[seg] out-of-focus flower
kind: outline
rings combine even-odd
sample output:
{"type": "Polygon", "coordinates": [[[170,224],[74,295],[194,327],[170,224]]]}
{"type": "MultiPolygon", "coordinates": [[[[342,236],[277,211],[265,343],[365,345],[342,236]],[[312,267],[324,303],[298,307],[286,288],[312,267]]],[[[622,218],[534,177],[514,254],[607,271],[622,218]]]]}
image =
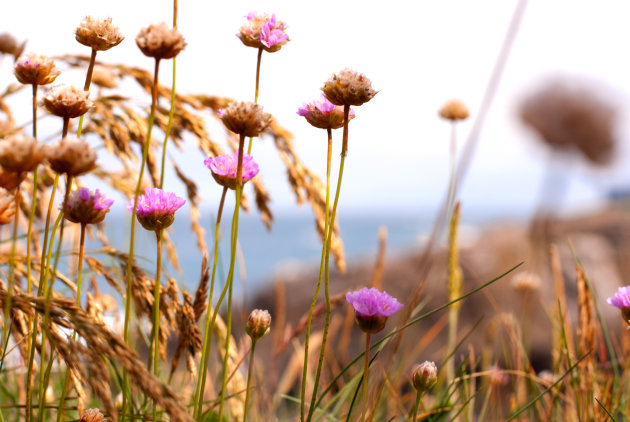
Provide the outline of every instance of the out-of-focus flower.
{"type": "Polygon", "coordinates": [[[261,48],[268,52],[276,52],[289,41],[289,37],[285,32],[286,26],[284,22],[276,20],[275,14],[269,15],[265,13],[259,14],[256,12],[251,12],[246,16],[247,21],[240,29],[237,37],[247,46],[257,48],[261,48]]]}
{"type": "MultiPolygon", "coordinates": [[[[238,151],[236,151],[232,154],[226,154],[215,157],[210,157],[203,161],[205,165],[210,170],[213,177],[220,185],[232,189],[236,189],[237,183],[237,174],[238,151]]],[[[242,161],[242,184],[244,184],[256,176],[259,172],[259,168],[257,164],[250,155],[244,153],[242,161]]]]}
{"type": "Polygon", "coordinates": [[[270,330],[271,320],[271,316],[267,310],[254,309],[249,315],[248,319],[246,323],[246,331],[252,340],[252,341],[256,341],[266,335],[270,330]]]}
{"type": "Polygon", "coordinates": [[[2,33],[0,36],[0,53],[4,54],[8,54],[13,56],[16,61],[22,53],[26,45],[26,41],[24,41],[20,44],[15,37],[8,33],[2,33]]]}
{"type": "Polygon", "coordinates": [[[15,196],[7,190],[3,188],[0,188],[0,225],[10,224],[13,220],[13,217],[15,213],[15,203],[14,205],[15,196]]]}
{"type": "Polygon", "coordinates": [[[465,120],[469,115],[469,111],[465,104],[458,100],[450,100],[442,106],[439,111],[439,116],[445,119],[454,121],[461,120],[465,120]]]}
{"type": "Polygon", "coordinates": [[[250,102],[245,102],[233,101],[224,109],[218,111],[218,115],[229,130],[240,135],[248,137],[256,137],[271,124],[271,116],[263,111],[263,107],[257,104],[250,102]]]}
{"type": "Polygon", "coordinates": [[[86,113],[94,104],[89,98],[89,91],[78,90],[76,87],[68,85],[59,85],[51,88],[43,99],[43,103],[45,107],[50,113],[63,118],[76,118],[86,113]]]}
{"type": "Polygon", "coordinates": [[[511,282],[512,286],[517,292],[524,293],[532,293],[536,291],[540,288],[541,282],[540,276],[534,273],[525,271],[524,272],[520,272],[513,277],[511,282]]]}
{"type": "Polygon", "coordinates": [[[498,365],[494,364],[488,369],[489,373],[489,379],[492,387],[497,388],[505,387],[509,382],[509,377],[507,373],[501,368],[498,365]]]}
{"type": "Polygon", "coordinates": [[[365,288],[355,291],[346,293],[346,299],[355,311],[355,318],[361,330],[367,333],[375,333],[381,331],[385,326],[388,317],[399,311],[403,306],[397,299],[389,295],[385,292],[381,292],[375,288],[365,288]]]}
{"type": "Polygon", "coordinates": [[[0,165],[9,171],[18,173],[31,171],[37,167],[43,160],[45,155],[45,146],[34,139],[22,134],[16,134],[4,140],[0,141],[0,165]]]}
{"type": "Polygon", "coordinates": [[[52,170],[58,173],[65,173],[71,176],[78,176],[88,172],[96,167],[97,154],[91,149],[87,143],[76,138],[65,138],[49,146],[46,149],[46,156],[52,170]]]}
{"type": "Polygon", "coordinates": [[[99,409],[94,408],[92,409],[88,409],[83,412],[80,417],[79,422],[104,422],[104,415],[101,413],[99,409]]]}
{"type": "Polygon", "coordinates": [[[18,173],[7,170],[4,167],[0,166],[0,187],[8,190],[12,190],[16,188],[25,178],[27,174],[26,172],[22,172],[18,173]]]}
{"type": "MultiPolygon", "coordinates": [[[[304,104],[298,109],[297,114],[304,117],[312,126],[323,129],[337,129],[343,127],[344,121],[344,112],[343,107],[334,105],[322,94],[319,99],[304,104]]],[[[355,116],[355,112],[351,109],[349,112],[349,120],[352,120],[355,116]]]]}
{"type": "Polygon", "coordinates": [[[176,28],[170,28],[166,23],[162,22],[157,24],[152,24],[147,27],[142,29],[136,38],[136,44],[145,55],[157,59],[169,59],[175,57],[184,49],[187,44],[183,36],[178,32],[176,28]]]}
{"type": "Polygon", "coordinates": [[[624,320],[630,327],[630,286],[622,286],[624,287],[619,287],[617,291],[614,296],[607,299],[607,303],[620,309],[624,320]]]}
{"type": "Polygon", "coordinates": [[[437,375],[438,373],[438,369],[435,363],[430,361],[426,361],[421,364],[415,366],[412,372],[412,376],[411,377],[414,388],[418,391],[424,392],[432,388],[436,384],[438,379],[437,375]]]}
{"type": "Polygon", "coordinates": [[[359,106],[373,98],[378,93],[371,87],[371,81],[365,75],[349,69],[345,69],[333,75],[324,85],[321,89],[324,94],[330,102],[336,105],[350,105],[359,106]]]}
{"type": "Polygon", "coordinates": [[[62,209],[64,212],[64,218],[74,223],[89,224],[94,224],[99,223],[104,220],[105,216],[110,210],[113,200],[108,198],[97,189],[93,193],[87,188],[81,188],[76,191],[71,192],[68,196],[68,200],[64,207],[62,203],[62,209]]]}
{"type": "Polygon", "coordinates": [[[112,18],[107,18],[103,19],[86,16],[81,22],[75,32],[76,40],[80,43],[93,49],[99,51],[104,51],[116,46],[122,42],[125,38],[120,33],[119,28],[112,24],[112,18]]]}
{"type": "Polygon", "coordinates": [[[46,85],[52,83],[60,73],[55,66],[54,61],[45,56],[32,53],[30,53],[19,58],[14,67],[14,73],[19,82],[24,84],[41,85],[46,85]]]}
{"type": "MultiPolygon", "coordinates": [[[[177,210],[184,205],[186,201],[175,194],[171,192],[166,192],[158,188],[146,188],[144,193],[138,199],[136,214],[138,220],[145,229],[152,231],[158,231],[168,227],[174,222],[174,215],[177,210]]],[[[134,202],[133,199],[127,206],[128,211],[133,211],[134,202]]]]}

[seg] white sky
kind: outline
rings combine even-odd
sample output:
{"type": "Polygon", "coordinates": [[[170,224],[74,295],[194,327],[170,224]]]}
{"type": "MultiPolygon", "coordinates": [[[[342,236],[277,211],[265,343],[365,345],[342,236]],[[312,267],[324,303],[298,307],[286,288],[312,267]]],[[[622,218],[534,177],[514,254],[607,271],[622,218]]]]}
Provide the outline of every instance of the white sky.
{"type": "MultiPolygon", "coordinates": [[[[316,2],[276,1],[180,1],[178,25],[189,45],[178,57],[178,91],[213,94],[253,101],[256,50],[242,45],[235,35],[248,11],[275,12],[278,19],[286,21],[291,40],[279,53],[263,53],[260,103],[294,134],[298,152],[305,162],[323,176],[325,169],[325,131],[313,128],[294,112],[304,102],[316,98],[324,81],[334,72],[348,67],[366,74],[380,94],[356,111],[357,117],[350,125],[350,146],[342,189],[342,209],[368,212],[386,209],[414,213],[438,204],[447,184],[449,125],[437,117],[437,109],[448,99],[459,98],[468,105],[474,118],[516,2],[512,0],[458,0],[393,2],[321,0],[316,2]]],[[[627,112],[630,63],[628,52],[630,4],[626,0],[574,1],[564,0],[530,1],[498,93],[481,136],[479,148],[461,193],[465,209],[532,210],[547,160],[545,151],[519,123],[516,112],[519,99],[542,78],[551,74],[569,74],[599,81],[621,107],[620,140],[625,141],[628,135],[627,112]]],[[[88,49],[74,41],[73,31],[85,15],[111,16],[127,38],[120,46],[98,55],[99,60],[126,63],[152,69],[152,60],[142,55],[133,41],[140,28],[157,21],[172,22],[172,1],[37,1],[5,2],[0,19],[0,29],[29,40],[27,50],[49,55],[68,53],[89,54],[88,49]]],[[[609,187],[627,185],[629,150],[623,147],[614,167],[606,171],[591,171],[577,164],[566,170],[572,178],[568,206],[582,207],[594,203],[609,187]]],[[[282,165],[269,141],[257,141],[253,152],[277,209],[295,210],[282,165]]],[[[218,200],[219,191],[201,161],[203,156],[176,156],[198,182],[208,180],[201,193],[210,205],[218,200]]],[[[12,77],[8,58],[0,69],[1,87],[12,77]]],[[[170,85],[170,62],[161,66],[161,82],[170,85]]],[[[460,146],[473,123],[470,119],[459,127],[460,146]]],[[[340,149],[341,130],[335,133],[335,149],[340,149]]]]}

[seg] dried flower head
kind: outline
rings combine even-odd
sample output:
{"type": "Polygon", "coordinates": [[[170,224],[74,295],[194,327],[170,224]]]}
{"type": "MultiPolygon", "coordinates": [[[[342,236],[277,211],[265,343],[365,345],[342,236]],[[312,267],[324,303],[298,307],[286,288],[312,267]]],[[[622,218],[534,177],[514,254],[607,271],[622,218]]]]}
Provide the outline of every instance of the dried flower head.
{"type": "Polygon", "coordinates": [[[24,84],[41,85],[46,85],[52,83],[60,73],[55,66],[54,61],[45,56],[32,53],[30,53],[19,58],[14,67],[14,73],[19,82],[24,84]]]}
{"type": "MultiPolygon", "coordinates": [[[[297,114],[304,117],[312,126],[323,129],[337,129],[343,127],[344,121],[344,112],[343,107],[334,105],[322,94],[319,99],[304,104],[298,109],[297,114]]],[[[351,109],[349,112],[349,120],[352,120],[355,116],[355,112],[351,109]]]]}
{"type": "Polygon", "coordinates": [[[90,147],[87,143],[76,138],[65,138],[46,148],[46,156],[52,170],[58,173],[65,173],[71,176],[77,176],[88,172],[96,167],[97,154],[90,147]]]}
{"type": "Polygon", "coordinates": [[[257,104],[250,102],[243,102],[233,101],[224,109],[218,111],[218,115],[222,120],[225,126],[231,131],[240,135],[251,137],[256,137],[270,125],[271,121],[271,116],[263,111],[263,107],[257,104]]]}
{"type": "Polygon", "coordinates": [[[333,75],[324,85],[321,89],[324,94],[330,102],[336,105],[350,105],[359,106],[373,98],[378,93],[371,87],[371,81],[365,75],[349,69],[345,69],[333,75]]]}
{"type": "Polygon", "coordinates": [[[63,118],[76,118],[86,113],[89,109],[93,107],[93,102],[89,100],[89,91],[79,90],[73,86],[67,85],[59,85],[51,88],[43,99],[43,103],[45,107],[50,113],[63,118]]]}
{"type": "Polygon", "coordinates": [[[455,121],[460,120],[464,120],[469,117],[469,111],[465,104],[458,100],[450,100],[442,106],[442,107],[439,111],[439,116],[445,119],[455,121]]]}
{"type": "Polygon", "coordinates": [[[34,139],[22,134],[16,134],[4,140],[0,140],[0,165],[9,171],[20,173],[21,172],[28,172],[34,169],[43,161],[45,154],[45,146],[34,139]]]}
{"type": "Polygon", "coordinates": [[[435,363],[430,361],[426,361],[421,364],[417,365],[413,368],[411,379],[414,387],[417,391],[426,391],[432,388],[437,383],[438,377],[438,369],[435,363]]]}
{"type": "Polygon", "coordinates": [[[516,274],[512,279],[512,286],[517,292],[524,293],[529,293],[536,292],[540,288],[541,282],[541,278],[537,274],[530,272],[523,271],[516,274]]]}
{"type": "Polygon", "coordinates": [[[624,320],[630,327],[630,286],[622,286],[624,287],[619,287],[617,291],[614,296],[607,299],[607,303],[620,309],[624,320]]]}
{"type": "Polygon", "coordinates": [[[361,330],[367,333],[375,333],[381,331],[385,326],[388,317],[399,311],[403,306],[397,299],[389,295],[385,292],[381,292],[375,288],[365,288],[355,291],[346,293],[346,299],[355,311],[355,318],[361,330]]]}
{"type": "Polygon", "coordinates": [[[613,156],[616,142],[615,131],[616,110],[614,106],[599,96],[595,88],[589,87],[583,83],[572,83],[565,81],[553,81],[529,97],[521,104],[520,114],[524,123],[534,129],[545,143],[556,150],[573,151],[578,150],[590,161],[595,164],[607,164],[613,156]]]}
{"type": "Polygon", "coordinates": [[[87,188],[81,188],[70,193],[66,204],[61,207],[64,213],[64,218],[74,223],[89,224],[94,224],[102,222],[109,211],[114,200],[108,198],[97,189],[93,193],[87,188]]]}
{"type": "MultiPolygon", "coordinates": [[[[237,174],[238,151],[236,151],[232,154],[226,154],[215,157],[210,157],[203,161],[205,165],[210,170],[213,177],[219,185],[232,189],[236,189],[237,183],[237,174]]],[[[242,160],[242,184],[244,184],[256,176],[259,172],[259,168],[257,164],[250,155],[244,153],[242,160]]]]}
{"type": "Polygon", "coordinates": [[[120,76],[114,69],[104,66],[96,65],[93,70],[92,79],[92,83],[100,87],[105,88],[115,88],[119,85],[120,81],[120,76]]]}
{"type": "Polygon", "coordinates": [[[10,224],[13,220],[13,217],[15,213],[15,203],[14,205],[15,196],[7,190],[3,188],[0,188],[0,225],[10,224]]]}
{"type": "Polygon", "coordinates": [[[80,417],[79,422],[104,422],[104,415],[101,413],[99,409],[98,409],[92,408],[94,409],[88,409],[83,412],[80,417]]]}
{"type": "Polygon", "coordinates": [[[0,53],[4,54],[8,54],[13,56],[16,61],[22,53],[26,45],[26,41],[19,43],[15,37],[8,33],[2,33],[0,36],[0,53]]]}
{"type": "Polygon", "coordinates": [[[162,22],[157,24],[152,24],[147,27],[142,29],[136,38],[136,44],[145,55],[157,59],[169,59],[178,55],[187,45],[182,35],[178,32],[176,28],[170,28],[166,23],[162,22]]]}
{"type": "Polygon", "coordinates": [[[81,22],[75,31],[75,37],[78,42],[95,50],[100,51],[104,51],[118,45],[124,40],[124,36],[121,35],[118,27],[114,26],[111,18],[107,18],[103,19],[86,16],[81,22]]]}
{"type": "MultiPolygon", "coordinates": [[[[177,210],[184,205],[186,201],[171,192],[166,192],[157,188],[146,188],[144,193],[138,199],[136,214],[138,220],[145,229],[152,231],[158,231],[168,227],[174,222],[174,215],[177,210]]],[[[128,211],[133,211],[134,202],[133,199],[127,206],[128,211]]]]}
{"type": "Polygon", "coordinates": [[[23,172],[15,172],[7,170],[4,167],[0,166],[0,187],[8,190],[12,190],[19,186],[26,177],[27,173],[23,172]]]}
{"type": "Polygon", "coordinates": [[[249,315],[246,325],[246,331],[252,340],[252,341],[256,341],[266,335],[270,330],[271,320],[271,316],[267,310],[254,309],[249,315]]]}
{"type": "Polygon", "coordinates": [[[247,46],[257,48],[261,48],[270,53],[278,51],[289,41],[289,37],[285,32],[286,26],[284,22],[276,20],[275,14],[269,15],[265,13],[261,14],[253,11],[246,15],[247,21],[240,29],[237,37],[247,46]]]}

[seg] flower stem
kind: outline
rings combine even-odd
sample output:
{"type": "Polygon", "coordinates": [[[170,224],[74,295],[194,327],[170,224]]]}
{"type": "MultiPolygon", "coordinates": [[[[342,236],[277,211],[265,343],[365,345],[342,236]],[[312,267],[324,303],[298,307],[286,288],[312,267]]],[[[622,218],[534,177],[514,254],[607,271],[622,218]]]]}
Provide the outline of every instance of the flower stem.
{"type": "Polygon", "coordinates": [[[62,140],[66,138],[68,132],[69,126],[69,118],[63,118],[62,136],[62,140]]]}
{"type": "MultiPolygon", "coordinates": [[[[12,234],[12,239],[9,263],[8,286],[4,312],[5,318],[5,323],[3,327],[3,350],[6,350],[6,344],[8,344],[10,333],[10,329],[11,321],[10,314],[13,291],[15,275],[14,273],[15,269],[15,258],[17,243],[17,233],[19,217],[20,185],[16,187],[14,199],[15,203],[15,209],[12,234]]],[[[3,355],[3,361],[4,359],[4,353],[3,355]]]]}
{"type": "Polygon", "coordinates": [[[193,415],[198,419],[201,414],[209,356],[213,331],[218,309],[225,294],[222,294],[213,314],[212,319],[210,314],[212,309],[213,294],[218,257],[219,233],[221,218],[226,195],[228,188],[224,186],[220,202],[216,220],[215,233],[214,250],[210,289],[208,300],[207,314],[202,351],[201,362],[198,381],[197,381],[195,406],[193,415]]]}
{"type": "MultiPolygon", "coordinates": [[[[125,311],[123,337],[126,344],[129,344],[129,324],[131,311],[132,289],[132,275],[134,252],[134,243],[135,225],[138,201],[142,184],[143,175],[147,159],[155,113],[157,98],[157,91],[159,67],[160,59],[155,60],[154,78],[152,90],[152,100],[145,143],[143,149],[142,160],[134,196],[134,203],[131,217],[130,242],[127,266],[126,271],[126,284],[125,311]]],[[[122,414],[126,415],[129,387],[127,370],[125,369],[123,373],[123,395],[122,414]]]]}
{"type": "Polygon", "coordinates": [[[343,136],[341,156],[337,185],[330,222],[325,242],[326,255],[325,256],[324,283],[326,306],[325,322],[320,349],[320,351],[314,386],[307,421],[311,421],[315,408],[315,404],[320,376],[322,368],[328,331],[329,327],[331,310],[329,290],[329,277],[330,273],[329,268],[330,254],[334,225],[341,186],[348,141],[348,121],[350,106],[344,105],[344,119],[343,136]]]}
{"type": "MultiPolygon", "coordinates": [[[[97,52],[97,50],[93,49],[92,50],[89,65],[87,71],[86,78],[83,91],[89,91],[90,86],[97,52]]],[[[80,138],[82,131],[82,127],[85,114],[80,116],[78,127],[77,138],[80,138]]]]}
{"type": "MultiPolygon", "coordinates": [[[[257,62],[256,73],[255,92],[255,96],[254,103],[256,104],[258,103],[259,91],[260,69],[261,67],[261,60],[263,51],[262,47],[258,49],[257,62]]],[[[253,137],[250,137],[249,141],[248,150],[247,154],[251,154],[252,145],[253,137]]]]}
{"type": "Polygon", "coordinates": [[[248,367],[248,371],[246,389],[246,393],[244,405],[244,409],[243,422],[246,422],[247,420],[248,405],[250,389],[251,380],[251,376],[253,371],[253,366],[255,349],[256,345],[256,340],[253,340],[252,343],[250,355],[250,359],[248,367]]]}
{"type": "Polygon", "coordinates": [[[371,334],[366,332],[366,347],[364,364],[363,381],[363,404],[362,408],[361,421],[365,421],[365,414],[368,407],[368,400],[367,402],[368,394],[368,382],[369,366],[370,346],[371,334]]]}
{"type": "Polygon", "coordinates": [[[322,280],[324,267],[326,246],[326,241],[329,225],[329,201],[331,160],[332,150],[332,129],[328,127],[327,131],[328,139],[327,162],[326,179],[327,177],[326,188],[324,237],[318,279],[315,293],[312,301],[307,320],[306,332],[305,336],[304,355],[301,394],[301,421],[304,421],[305,413],[305,399],[306,385],[310,332],[313,312],[318,298],[322,280]]]}
{"type": "MultiPolygon", "coordinates": [[[[161,267],[162,245],[162,236],[163,230],[156,230],[157,250],[157,258],[155,283],[154,292],[153,323],[153,335],[154,375],[159,378],[159,334],[160,316],[159,312],[160,298],[160,285],[161,267]]],[[[157,412],[157,404],[154,400],[153,407],[153,420],[156,420],[157,412]]]]}
{"type": "Polygon", "coordinates": [[[417,420],[417,416],[420,402],[422,395],[422,390],[418,390],[417,393],[414,407],[413,408],[412,417],[410,421],[412,422],[417,420]]]}

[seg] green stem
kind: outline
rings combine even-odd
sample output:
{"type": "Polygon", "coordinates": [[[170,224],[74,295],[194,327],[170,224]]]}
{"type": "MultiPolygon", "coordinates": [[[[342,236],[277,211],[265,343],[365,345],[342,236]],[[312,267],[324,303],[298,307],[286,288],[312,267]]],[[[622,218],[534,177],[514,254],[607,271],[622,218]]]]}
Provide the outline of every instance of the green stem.
{"type": "Polygon", "coordinates": [[[197,418],[200,418],[203,399],[204,391],[212,337],[216,316],[225,292],[225,288],[219,302],[211,319],[211,314],[215,281],[215,277],[218,259],[219,233],[221,218],[226,195],[228,188],[224,186],[220,202],[216,221],[213,262],[210,290],[208,300],[207,314],[201,360],[201,366],[197,383],[195,398],[195,406],[193,415],[197,418]]]}
{"type": "Polygon", "coordinates": [[[255,351],[256,344],[256,340],[253,340],[250,354],[250,358],[248,370],[246,389],[246,393],[244,405],[244,411],[243,422],[247,422],[247,417],[249,397],[250,393],[251,377],[253,370],[254,355],[255,351]]]}
{"type": "Polygon", "coordinates": [[[327,177],[326,188],[325,213],[325,222],[323,243],[318,280],[315,293],[310,307],[308,316],[305,336],[304,355],[301,392],[301,421],[304,421],[305,413],[305,401],[307,370],[309,350],[309,343],[312,317],[317,300],[319,296],[324,269],[326,245],[326,241],[329,225],[329,201],[331,160],[332,150],[332,131],[330,127],[327,130],[328,139],[327,162],[326,179],[327,177]]]}
{"type": "MultiPolygon", "coordinates": [[[[15,209],[12,234],[12,239],[9,263],[8,286],[4,312],[5,318],[5,323],[3,329],[3,333],[4,345],[8,344],[11,321],[10,314],[13,291],[15,275],[14,273],[15,269],[15,259],[17,243],[17,233],[19,217],[20,186],[17,185],[14,197],[15,205],[15,209]]],[[[4,353],[2,359],[4,362],[4,353]]]]}
{"type": "MultiPolygon", "coordinates": [[[[174,115],[175,105],[175,99],[176,93],[175,89],[176,79],[176,57],[173,58],[172,84],[170,104],[169,118],[165,132],[162,154],[161,169],[159,188],[162,189],[164,181],[165,164],[166,158],[167,142],[169,138],[171,132],[173,119],[174,115]]],[[[176,4],[175,7],[176,10],[176,4]]]]}
{"type": "Polygon", "coordinates": [[[342,146],[341,157],[337,185],[329,227],[326,237],[325,246],[326,250],[324,276],[324,282],[326,305],[325,323],[323,333],[314,387],[308,414],[307,421],[311,421],[315,408],[315,403],[317,396],[319,381],[323,364],[326,343],[330,320],[331,308],[329,290],[329,277],[330,273],[329,268],[331,245],[338,202],[340,194],[345,158],[347,153],[348,137],[348,121],[350,106],[344,105],[344,122],[342,146]]]}
{"type": "Polygon", "coordinates": [[[366,332],[366,347],[364,363],[363,380],[363,404],[362,408],[361,421],[365,421],[365,413],[368,406],[368,382],[369,366],[370,346],[371,334],[366,332]]]}
{"type": "Polygon", "coordinates": [[[417,393],[415,403],[412,414],[411,422],[413,422],[417,420],[417,416],[420,402],[422,394],[423,393],[422,390],[418,390],[417,393]]]}
{"type": "MultiPolygon", "coordinates": [[[[84,85],[84,91],[89,91],[90,86],[97,52],[98,51],[92,48],[91,55],[89,65],[87,70],[86,79],[84,85]]],[[[83,122],[85,114],[80,116],[77,134],[77,138],[81,137],[83,122]]]]}
{"type": "Polygon", "coordinates": [[[238,227],[240,206],[243,186],[242,181],[242,165],[245,136],[240,133],[236,178],[237,183],[236,188],[236,193],[235,206],[232,223],[231,244],[230,265],[226,282],[229,289],[228,294],[228,304],[226,320],[226,329],[225,354],[223,364],[222,386],[220,396],[219,421],[221,421],[223,416],[224,407],[227,383],[227,365],[229,357],[229,349],[231,333],[231,320],[232,302],[233,280],[235,266],[236,250],[236,246],[238,235],[238,227]]]}
{"type": "MultiPolygon", "coordinates": [[[[134,203],[131,217],[130,240],[128,259],[126,270],[126,284],[125,311],[123,337],[126,344],[129,344],[129,324],[131,311],[132,289],[132,276],[134,252],[134,245],[135,225],[138,201],[142,184],[143,175],[147,159],[155,113],[157,98],[157,92],[159,65],[160,60],[155,58],[154,78],[152,90],[152,100],[148,123],[147,133],[144,145],[140,170],[134,196],[134,203]]],[[[128,386],[128,374],[126,368],[123,372],[123,395],[122,414],[126,416],[129,389],[128,386]]]]}
{"type": "MultiPolygon", "coordinates": [[[[254,103],[256,104],[258,103],[259,91],[260,69],[261,67],[261,61],[263,50],[262,48],[259,48],[257,58],[256,77],[255,92],[255,96],[254,103]]],[[[253,137],[250,137],[249,141],[248,150],[247,154],[251,154],[253,137]]]]}
{"type": "MultiPolygon", "coordinates": [[[[156,230],[157,250],[157,258],[155,283],[154,292],[153,323],[153,338],[154,372],[155,377],[159,377],[159,336],[160,316],[159,312],[160,298],[160,285],[161,267],[162,245],[162,230],[156,230]]],[[[153,420],[157,420],[157,404],[154,400],[153,407],[153,420]]]]}

